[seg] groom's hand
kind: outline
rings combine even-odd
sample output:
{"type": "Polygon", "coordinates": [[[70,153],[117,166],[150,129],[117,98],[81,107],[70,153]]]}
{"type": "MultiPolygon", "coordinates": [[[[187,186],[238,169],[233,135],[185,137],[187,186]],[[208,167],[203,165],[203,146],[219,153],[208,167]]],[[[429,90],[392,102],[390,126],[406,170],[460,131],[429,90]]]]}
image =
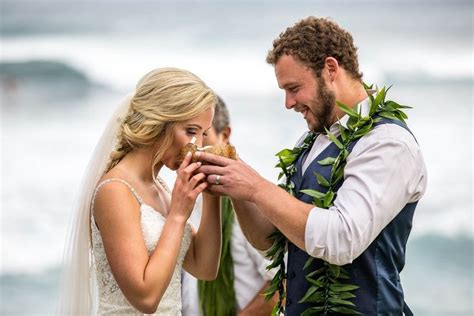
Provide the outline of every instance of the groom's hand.
{"type": "Polygon", "coordinates": [[[259,187],[259,184],[265,181],[258,173],[240,159],[234,160],[203,152],[197,155],[199,160],[207,164],[203,164],[197,171],[206,174],[209,185],[209,190],[215,194],[223,195],[227,195],[234,199],[252,201],[256,191],[259,187]]]}

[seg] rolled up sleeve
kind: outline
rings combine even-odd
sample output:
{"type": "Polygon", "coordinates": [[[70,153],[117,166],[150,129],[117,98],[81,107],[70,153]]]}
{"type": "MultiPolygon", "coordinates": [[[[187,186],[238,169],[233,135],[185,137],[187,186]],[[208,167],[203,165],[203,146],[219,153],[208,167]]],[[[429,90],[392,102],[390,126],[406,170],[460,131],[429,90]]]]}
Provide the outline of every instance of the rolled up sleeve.
{"type": "Polygon", "coordinates": [[[417,201],[424,194],[426,186],[426,170],[421,152],[412,135],[401,127],[391,124],[387,124],[377,128],[357,143],[348,159],[344,175],[344,181],[339,190],[333,207],[326,209],[316,207],[311,210],[306,223],[305,232],[305,247],[308,254],[314,257],[323,259],[333,264],[342,265],[350,263],[365,251],[382,230],[388,225],[407,203],[417,201]]]}

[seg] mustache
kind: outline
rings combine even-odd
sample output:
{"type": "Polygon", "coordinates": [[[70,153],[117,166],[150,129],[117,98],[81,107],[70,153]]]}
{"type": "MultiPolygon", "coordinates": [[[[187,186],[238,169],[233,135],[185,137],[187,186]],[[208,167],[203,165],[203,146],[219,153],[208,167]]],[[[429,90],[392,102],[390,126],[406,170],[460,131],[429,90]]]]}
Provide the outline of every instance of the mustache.
{"type": "Polygon", "coordinates": [[[310,107],[304,104],[298,103],[297,103],[294,108],[295,111],[298,112],[302,112],[302,111],[307,109],[310,110],[310,107]]]}

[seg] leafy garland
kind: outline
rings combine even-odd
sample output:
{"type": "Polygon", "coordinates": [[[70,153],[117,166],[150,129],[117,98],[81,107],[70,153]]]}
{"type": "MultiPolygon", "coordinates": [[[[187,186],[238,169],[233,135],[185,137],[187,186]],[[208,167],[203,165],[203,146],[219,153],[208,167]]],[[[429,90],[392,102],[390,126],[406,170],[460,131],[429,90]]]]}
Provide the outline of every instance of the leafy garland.
{"type": "MultiPolygon", "coordinates": [[[[404,123],[408,116],[401,110],[410,107],[402,105],[390,100],[385,101],[386,93],[390,88],[383,87],[375,97],[369,94],[370,108],[368,116],[362,116],[361,111],[357,112],[344,104],[337,102],[338,107],[349,116],[346,127],[339,124],[340,137],[339,138],[326,129],[326,134],[334,144],[338,147],[340,151],[337,157],[328,157],[317,162],[321,165],[333,166],[328,180],[321,175],[315,172],[318,184],[328,189],[325,193],[309,189],[299,191],[313,197],[313,204],[321,208],[328,209],[332,206],[337,194],[336,188],[343,179],[345,166],[349,155],[349,145],[371,131],[375,123],[381,120],[381,117],[398,120],[404,123]]],[[[345,269],[336,265],[325,262],[322,268],[306,273],[306,279],[311,285],[304,296],[298,303],[312,303],[313,307],[306,309],[301,315],[305,316],[321,314],[325,315],[330,312],[341,314],[358,314],[355,304],[348,300],[356,296],[352,293],[358,286],[341,282],[342,279],[350,279],[349,275],[345,269]]],[[[266,254],[273,261],[267,268],[281,267],[271,282],[269,290],[264,294],[267,301],[278,291],[279,299],[273,310],[272,315],[278,315],[284,312],[283,301],[285,297],[284,282],[286,278],[284,255],[287,245],[287,238],[278,229],[267,238],[273,240],[273,245],[266,254]]],[[[279,160],[277,167],[282,169],[278,178],[279,180],[284,174],[287,180],[279,186],[295,197],[295,186],[291,179],[296,171],[296,162],[300,154],[306,149],[312,145],[317,135],[310,132],[301,145],[291,149],[284,149],[276,154],[279,160]]],[[[305,264],[303,270],[307,269],[315,259],[311,256],[305,264]]],[[[367,90],[371,90],[372,86],[364,85],[367,90]]]]}
{"type": "Polygon", "coordinates": [[[222,235],[222,243],[220,263],[217,278],[212,281],[206,281],[198,280],[198,286],[199,308],[200,315],[213,316],[232,316],[236,315],[236,298],[234,286],[234,269],[233,260],[231,252],[231,245],[232,231],[234,223],[234,210],[231,201],[228,197],[221,197],[221,213],[222,235]]]}
{"type": "MultiPolygon", "coordinates": [[[[276,230],[267,238],[273,240],[273,246],[267,251],[266,256],[272,261],[270,265],[267,266],[267,270],[279,267],[279,268],[272,280],[268,289],[264,294],[266,301],[270,300],[278,290],[279,298],[272,311],[272,316],[284,313],[283,301],[286,295],[285,293],[284,284],[286,277],[286,271],[284,259],[287,243],[287,238],[278,230],[276,230]]],[[[278,178],[279,181],[284,174],[286,177],[286,183],[278,184],[281,187],[293,196],[295,195],[295,188],[294,184],[290,179],[296,172],[296,168],[295,163],[302,151],[310,147],[313,143],[317,135],[311,132],[310,132],[304,140],[302,145],[291,150],[287,149],[280,151],[277,155],[279,158],[279,162],[275,167],[280,167],[282,170],[278,178]]]]}

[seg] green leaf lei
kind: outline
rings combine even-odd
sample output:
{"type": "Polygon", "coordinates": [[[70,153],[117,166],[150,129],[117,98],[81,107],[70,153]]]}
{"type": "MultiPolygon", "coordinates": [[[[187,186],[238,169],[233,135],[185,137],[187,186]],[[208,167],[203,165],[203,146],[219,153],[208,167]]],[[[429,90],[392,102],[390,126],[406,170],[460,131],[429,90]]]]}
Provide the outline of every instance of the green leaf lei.
{"type": "Polygon", "coordinates": [[[232,231],[234,223],[234,210],[230,198],[226,197],[221,197],[221,213],[222,235],[222,243],[220,263],[217,278],[212,281],[208,281],[198,280],[198,291],[200,315],[213,316],[232,316],[236,315],[236,297],[234,287],[234,266],[231,251],[231,245],[232,231]]]}
{"type": "MultiPolygon", "coordinates": [[[[382,117],[406,122],[407,116],[402,109],[411,108],[386,99],[386,93],[390,88],[383,87],[375,97],[369,94],[370,104],[369,116],[365,116],[344,104],[337,102],[338,107],[349,116],[346,127],[339,124],[340,137],[336,136],[326,129],[326,134],[334,144],[338,147],[340,151],[337,157],[329,157],[319,161],[319,165],[332,165],[330,177],[327,179],[315,172],[318,184],[328,189],[325,193],[311,189],[307,189],[299,191],[312,197],[315,206],[326,209],[332,207],[337,195],[336,188],[343,179],[345,166],[349,155],[349,145],[372,130],[376,122],[380,121],[382,117]]],[[[341,314],[360,314],[353,303],[348,300],[356,296],[352,293],[358,286],[340,282],[350,278],[346,270],[339,266],[324,261],[324,266],[316,271],[309,271],[306,275],[306,280],[310,283],[310,287],[304,296],[300,299],[299,303],[312,303],[312,307],[305,310],[301,315],[305,316],[312,315],[325,315],[330,312],[341,314]]],[[[287,238],[277,229],[267,238],[273,240],[273,244],[266,254],[273,261],[266,269],[280,268],[272,280],[269,288],[265,295],[265,299],[269,300],[278,290],[279,299],[273,310],[272,315],[278,315],[284,312],[283,301],[285,297],[284,282],[286,278],[284,255],[287,245],[287,238]]],[[[276,166],[281,169],[278,179],[285,175],[286,182],[278,185],[295,197],[295,186],[291,179],[296,172],[296,162],[300,154],[306,149],[312,145],[317,135],[310,132],[301,145],[291,149],[284,149],[276,154],[279,160],[276,166]]],[[[305,264],[303,270],[307,269],[315,259],[311,256],[305,264]]],[[[364,85],[367,90],[371,90],[372,86],[364,85]]]]}

